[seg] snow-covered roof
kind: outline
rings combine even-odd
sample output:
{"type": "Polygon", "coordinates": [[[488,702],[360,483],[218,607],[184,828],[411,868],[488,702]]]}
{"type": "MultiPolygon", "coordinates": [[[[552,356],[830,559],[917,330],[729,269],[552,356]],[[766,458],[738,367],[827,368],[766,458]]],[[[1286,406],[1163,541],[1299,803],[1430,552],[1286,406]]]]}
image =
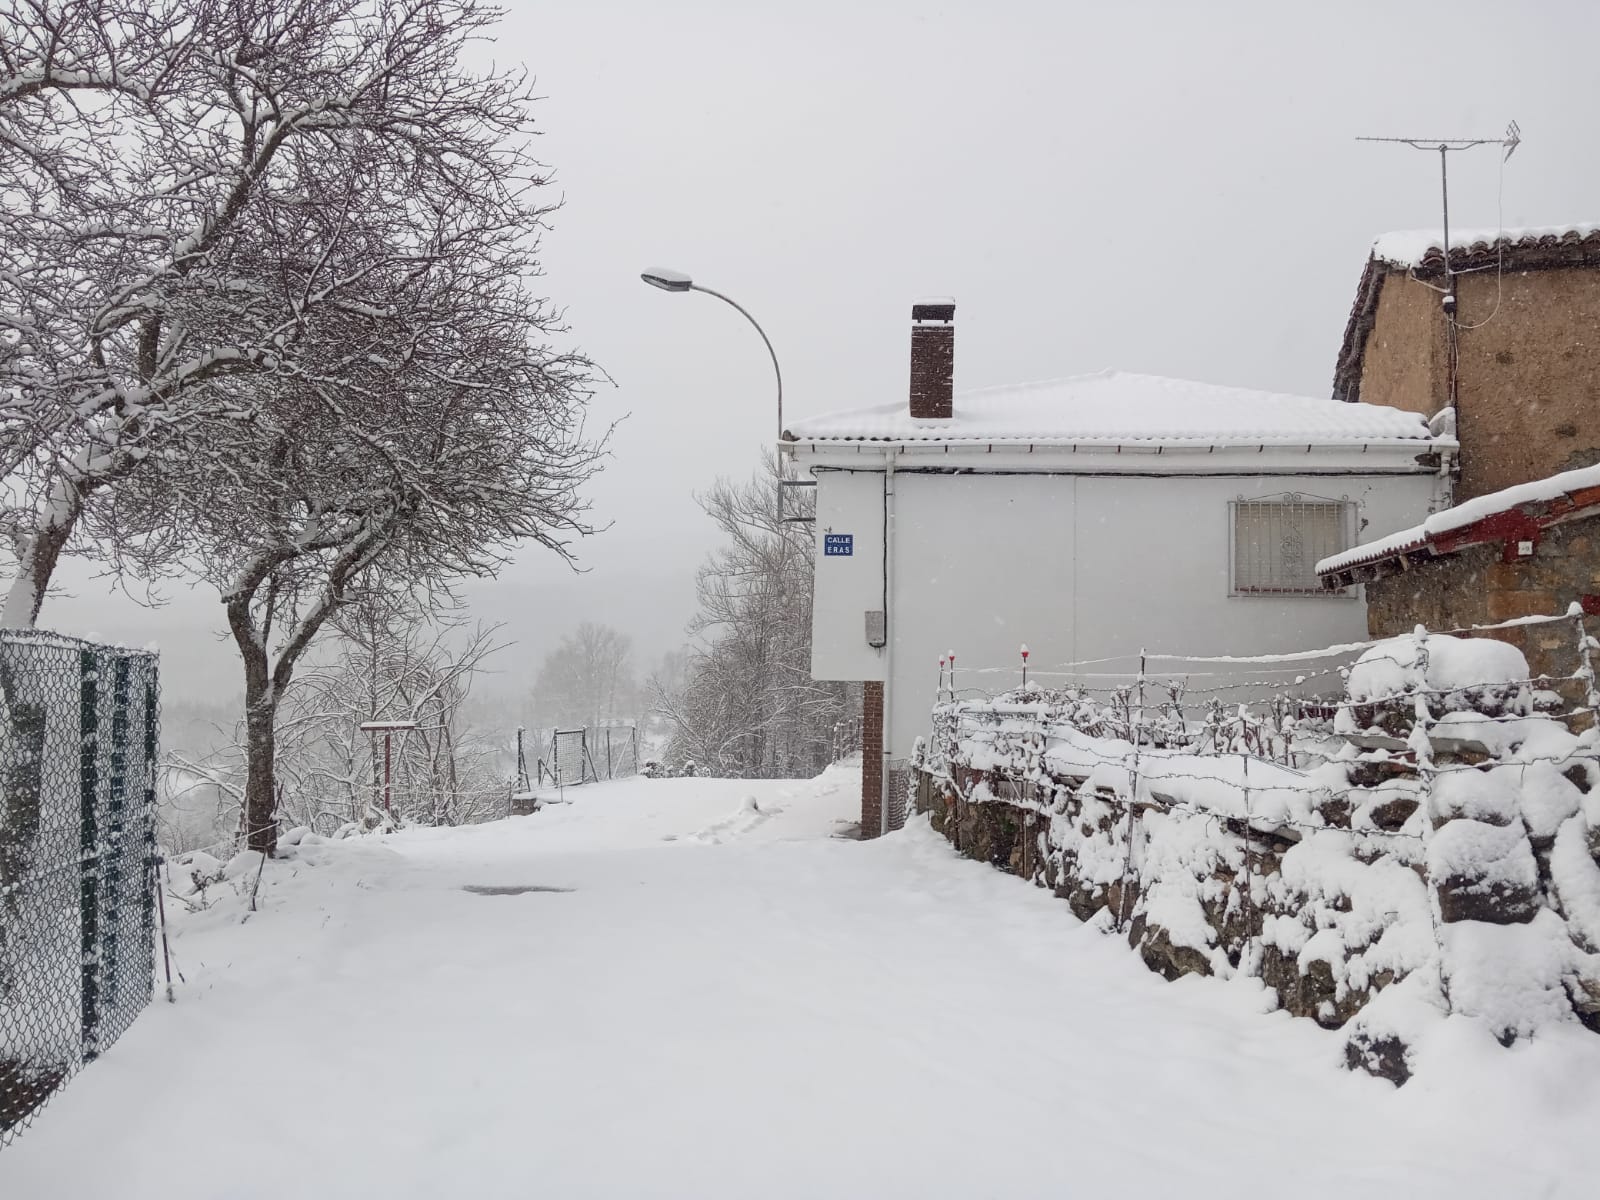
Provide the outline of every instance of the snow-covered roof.
{"type": "Polygon", "coordinates": [[[1419,524],[1319,561],[1315,569],[1320,576],[1334,576],[1358,567],[1424,550],[1433,556],[1451,553],[1463,547],[1513,536],[1600,508],[1600,465],[1565,472],[1479,496],[1432,515],[1419,524]],[[1533,508],[1525,514],[1526,529],[1513,528],[1511,523],[1495,520],[1510,513],[1533,508]]]}
{"type": "MultiPolygon", "coordinates": [[[[1457,251],[1492,253],[1502,248],[1509,250],[1577,244],[1600,232],[1600,222],[1575,222],[1564,225],[1503,229],[1464,229],[1450,231],[1450,246],[1453,256],[1457,251]]],[[[1408,268],[1417,267],[1432,259],[1442,260],[1443,235],[1439,229],[1388,232],[1378,236],[1372,247],[1372,257],[1394,266],[1408,268]]]]}
{"type": "MultiPolygon", "coordinates": [[[[1377,320],[1379,298],[1386,281],[1401,271],[1438,279],[1445,268],[1440,230],[1411,230],[1380,234],[1365,264],[1340,347],[1332,390],[1334,397],[1342,401],[1360,400],[1360,384],[1367,341],[1377,320]]],[[[1450,237],[1452,272],[1505,269],[1511,271],[1600,268],[1600,222],[1572,222],[1567,224],[1505,229],[1452,229],[1450,237]]]]}
{"type": "Polygon", "coordinates": [[[1373,444],[1429,440],[1430,433],[1422,416],[1393,408],[1290,395],[1116,371],[957,393],[951,419],[921,420],[911,418],[905,401],[797,420],[788,424],[788,436],[800,441],[977,442],[981,443],[1207,445],[1221,446],[1373,444]]]}

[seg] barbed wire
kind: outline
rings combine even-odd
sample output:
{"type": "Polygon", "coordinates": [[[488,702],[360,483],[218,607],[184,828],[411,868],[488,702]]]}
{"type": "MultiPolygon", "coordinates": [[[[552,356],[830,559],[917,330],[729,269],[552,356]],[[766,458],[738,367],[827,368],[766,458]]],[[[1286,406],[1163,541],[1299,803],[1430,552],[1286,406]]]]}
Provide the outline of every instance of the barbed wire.
{"type": "MultiPolygon", "coordinates": [[[[1181,871],[1222,879],[1246,914],[1237,952],[1240,969],[1253,975],[1255,838],[1296,842],[1317,834],[1339,833],[1361,863],[1387,862],[1417,870],[1424,887],[1439,983],[1447,1011],[1451,1008],[1451,967],[1444,935],[1443,868],[1432,862],[1435,821],[1472,815],[1442,789],[1449,776],[1516,771],[1511,789],[1535,766],[1548,765],[1568,776],[1573,804],[1600,773],[1600,692],[1592,659],[1600,644],[1588,632],[1576,607],[1563,616],[1507,621],[1498,627],[1572,622],[1578,667],[1570,673],[1444,685],[1428,677],[1435,660],[1427,631],[1419,628],[1409,648],[1363,658],[1362,664],[1394,664],[1400,679],[1373,695],[1350,694],[1350,667],[1319,671],[1340,676],[1342,696],[1326,698],[1287,693],[1283,681],[1259,678],[1188,691],[1187,680],[1168,685],[1169,699],[1146,705],[1151,673],[1142,669],[1129,685],[1110,690],[1081,683],[1054,693],[1035,687],[972,699],[955,694],[935,707],[933,740],[917,759],[941,792],[974,805],[996,804],[1038,814],[1049,832],[1036,837],[1049,884],[1092,888],[1120,932],[1148,889],[1168,877],[1135,856],[1136,845],[1155,853],[1161,821],[1134,828],[1139,815],[1205,824],[1175,844],[1197,837],[1212,849],[1197,860],[1180,849],[1181,871]],[[1122,858],[1119,884],[1074,864],[1084,855],[1106,867],[1108,853],[1122,858]],[[1248,686],[1266,690],[1226,713],[1218,696],[1248,686]],[[1410,721],[1392,732],[1382,726],[1410,710],[1410,721]],[[1535,740],[1539,729],[1561,732],[1555,743],[1535,740]],[[1267,782],[1252,770],[1252,761],[1270,767],[1267,782]],[[1569,684],[1582,685],[1583,703],[1571,699],[1569,684]],[[1199,721],[1185,711],[1208,707],[1199,721]]],[[[1291,890],[1286,913],[1301,919],[1309,899],[1291,890]]],[[[1492,882],[1492,873],[1469,868],[1474,888],[1492,882]]],[[[961,847],[965,827],[945,825],[945,832],[961,847]]]]}
{"type": "MultiPolygon", "coordinates": [[[[1570,753],[1555,755],[1526,755],[1489,764],[1458,763],[1433,767],[1436,774],[1458,771],[1484,772],[1485,767],[1514,767],[1544,762],[1555,763],[1595,760],[1600,763],[1600,746],[1589,749],[1576,749],[1570,753]]],[[[1208,754],[1196,753],[1192,747],[1153,746],[1149,747],[1155,753],[1199,759],[1203,761],[1224,761],[1243,756],[1281,770],[1304,774],[1294,767],[1265,756],[1238,750],[1223,750],[1208,754]]],[[[1353,757],[1345,758],[1296,747],[1291,752],[1315,754],[1330,762],[1344,762],[1353,765],[1380,763],[1405,763],[1406,759],[1396,756],[1380,759],[1353,757]]],[[[1096,756],[1106,765],[1121,765],[1132,751],[1133,742],[1128,741],[1129,750],[1120,754],[1114,754],[1074,741],[1073,749],[1096,756]]],[[[1105,740],[1100,736],[1064,722],[1056,727],[1068,729],[1088,740],[1105,740]]],[[[1300,789],[1291,782],[1271,786],[1319,793],[1330,790],[1320,785],[1309,785],[1300,789]]],[[[1042,728],[1030,731],[1009,731],[1026,735],[1057,736],[1042,728]]],[[[1196,775],[1192,777],[1219,783],[1229,782],[1215,775],[1196,775]]],[[[974,732],[1004,736],[1008,731],[996,729],[981,729],[974,732]]],[[[1170,777],[1180,777],[1180,773],[1172,773],[1170,777]]],[[[1041,751],[1041,756],[1048,753],[1046,749],[1041,751]]]]}
{"type": "MultiPolygon", "coordinates": [[[[1308,661],[1352,654],[1406,638],[1406,633],[1304,650],[1256,655],[1209,655],[1177,654],[1154,651],[1135,651],[1099,658],[1050,663],[1036,668],[1030,664],[1028,674],[1043,673],[1067,675],[1080,674],[1074,668],[1117,662],[1157,661],[1240,665],[1308,661]]],[[[1572,611],[1576,605],[1563,613],[1511,618],[1499,622],[1471,625],[1428,631],[1429,636],[1449,636],[1474,635],[1577,620],[1586,614],[1572,611]]],[[[1018,664],[967,667],[955,657],[959,673],[1021,670],[1018,664]]],[[[1392,658],[1378,657],[1366,661],[1401,661],[1392,658]]],[[[1137,672],[1120,672],[1116,675],[1133,675],[1137,672]]],[[[1081,673],[1091,677],[1106,673],[1081,673]]]]}
{"type": "MultiPolygon", "coordinates": [[[[1304,777],[1299,769],[1249,751],[1232,750],[1200,755],[1189,750],[1150,746],[1152,757],[1145,760],[1147,788],[1155,781],[1188,779],[1234,789],[1243,786],[1219,774],[1152,768],[1151,763],[1166,763],[1177,757],[1222,763],[1240,757],[1304,777]]],[[[1383,785],[1337,785],[1277,779],[1268,784],[1252,783],[1252,793],[1286,792],[1346,801],[1359,797],[1372,797],[1383,785]]],[[[1541,763],[1558,764],[1592,761],[1600,766],[1600,747],[1587,749],[1577,748],[1568,753],[1527,755],[1490,764],[1492,768],[1520,768],[1541,763]]],[[[1074,740],[1072,750],[1099,760],[1088,767],[1089,771],[1105,765],[1129,771],[1128,759],[1133,749],[1116,753],[1074,740]]],[[[1484,765],[1464,763],[1432,765],[1434,776],[1467,771],[1484,774],[1484,765]]],[[[1367,759],[1354,757],[1342,760],[1329,757],[1328,762],[1345,762],[1352,766],[1392,763],[1414,767],[1403,758],[1367,759]]],[[[1087,741],[1101,740],[1096,735],[1069,726],[1087,741]]],[[[1007,736],[1004,730],[976,730],[979,735],[1007,736]]],[[[1041,766],[1051,754],[1047,746],[1037,751],[1041,766]]],[[[947,762],[961,762],[961,756],[951,756],[946,749],[944,756],[947,762]]],[[[1017,746],[1009,753],[1027,756],[1027,750],[1017,746]]],[[[1075,786],[1047,775],[1056,786],[1075,786]]],[[[1056,755],[1056,769],[1061,769],[1062,756],[1056,755]]],[[[1025,734],[1048,736],[1043,730],[1025,734]]],[[[972,770],[985,770],[965,763],[972,770]]],[[[1075,787],[1088,786],[1089,780],[1075,787]]],[[[1308,826],[1319,829],[1329,826],[1308,826]]]]}
{"type": "MultiPolygon", "coordinates": [[[[1569,674],[1528,676],[1501,681],[1430,687],[1410,685],[1404,690],[1359,698],[1336,699],[1329,697],[1275,693],[1253,702],[1259,704],[1283,703],[1333,709],[1369,708],[1411,700],[1419,696],[1444,697],[1527,688],[1538,690],[1550,690],[1549,685],[1588,682],[1588,677],[1581,668],[1569,674]]],[[[1248,686],[1281,686],[1272,681],[1260,681],[1259,685],[1242,683],[1211,689],[1187,689],[1179,700],[1156,701],[1157,706],[1177,704],[1198,707],[1211,692],[1239,689],[1248,686]]],[[[954,695],[963,700],[996,702],[999,697],[1016,693],[1020,688],[998,693],[976,688],[958,689],[954,695]]],[[[1057,688],[1060,692],[1121,696],[1130,688],[1086,687],[1057,688]]],[[[1387,662],[1409,669],[1413,664],[1402,660],[1385,657],[1372,662],[1387,662]]],[[[1012,701],[1014,707],[1038,708],[1040,704],[1012,701]]],[[[1041,697],[1050,694],[1040,689],[1041,697]]],[[[942,695],[952,695],[947,688],[942,695]]]]}
{"type": "MultiPolygon", "coordinates": [[[[1236,814],[1197,806],[1150,793],[1148,799],[1132,798],[1115,791],[1103,792],[1096,789],[1086,796],[1082,793],[1091,786],[1088,781],[1076,787],[1053,780],[1047,785],[1069,792],[1079,799],[1100,801],[1122,811],[1128,808],[1190,815],[1216,822],[1243,821],[1257,833],[1269,835],[1275,830],[1294,829],[1315,833],[1339,833],[1358,838],[1375,837],[1421,842],[1422,835],[1378,828],[1359,828],[1328,823],[1320,824],[1258,813],[1236,814]]],[[[969,803],[996,803],[1031,809],[1043,815],[1060,815],[1053,805],[995,796],[990,800],[972,798],[977,787],[963,792],[958,781],[951,774],[931,772],[936,780],[947,783],[969,803]]],[[[1174,774],[1161,775],[1159,779],[1191,778],[1212,783],[1228,783],[1213,776],[1174,774]]],[[[1039,782],[1000,773],[1007,782],[1040,786],[1039,782]]],[[[1274,784],[1264,788],[1252,783],[1249,789],[1253,796],[1263,791],[1285,790],[1274,784]]],[[[1336,799],[1345,798],[1359,789],[1323,793],[1336,799]]],[[[1409,795],[1393,799],[1415,799],[1409,795]]]]}

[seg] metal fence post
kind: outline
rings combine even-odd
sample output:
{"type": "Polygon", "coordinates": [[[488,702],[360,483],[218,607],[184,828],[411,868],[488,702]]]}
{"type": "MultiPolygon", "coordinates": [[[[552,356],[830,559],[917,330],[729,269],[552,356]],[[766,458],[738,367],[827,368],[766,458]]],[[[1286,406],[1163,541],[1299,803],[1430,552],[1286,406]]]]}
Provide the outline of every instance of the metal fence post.
{"type": "Polygon", "coordinates": [[[79,905],[80,915],[81,981],[80,1009],[82,1058],[87,1063],[98,1055],[98,1036],[101,963],[99,933],[99,839],[98,806],[99,780],[98,655],[91,649],[80,650],[80,845],[81,865],[79,905]]]}
{"type": "Polygon", "coordinates": [[[1434,798],[1435,767],[1430,734],[1433,722],[1430,706],[1427,677],[1430,661],[1427,630],[1419,623],[1413,630],[1413,728],[1409,741],[1414,757],[1421,791],[1420,806],[1423,818],[1421,825],[1422,878],[1427,890],[1431,927],[1438,959],[1439,985],[1447,1013],[1454,1012],[1442,926],[1444,922],[1438,886],[1429,858],[1434,822],[1437,815],[1434,798]]]}
{"type": "MultiPolygon", "coordinates": [[[[158,689],[153,666],[148,669],[144,687],[143,769],[145,778],[142,883],[142,932],[144,943],[152,948],[151,986],[153,991],[154,962],[153,953],[158,901],[164,904],[159,895],[159,853],[157,844],[155,819],[158,783],[158,689]]],[[[171,1001],[170,960],[167,971],[168,997],[171,1001]]]]}
{"type": "Polygon", "coordinates": [[[1597,678],[1593,660],[1593,641],[1586,629],[1584,610],[1581,603],[1575,601],[1568,610],[1574,621],[1577,638],[1576,646],[1579,662],[1578,678],[1582,679],[1585,689],[1585,705],[1589,710],[1591,727],[1600,723],[1600,682],[1597,678]]]}
{"type": "Polygon", "coordinates": [[[129,660],[127,655],[112,653],[112,704],[110,766],[108,785],[106,854],[104,860],[102,892],[103,925],[101,994],[104,1001],[114,1004],[121,973],[119,967],[121,906],[123,899],[123,860],[125,852],[127,781],[129,730],[129,660]]]}
{"type": "Polygon", "coordinates": [[[1135,822],[1137,811],[1140,761],[1143,736],[1147,658],[1145,650],[1141,648],[1137,692],[1137,712],[1132,715],[1129,723],[1133,746],[1125,837],[1126,844],[1115,929],[1120,932],[1126,927],[1130,908],[1135,822]]]}

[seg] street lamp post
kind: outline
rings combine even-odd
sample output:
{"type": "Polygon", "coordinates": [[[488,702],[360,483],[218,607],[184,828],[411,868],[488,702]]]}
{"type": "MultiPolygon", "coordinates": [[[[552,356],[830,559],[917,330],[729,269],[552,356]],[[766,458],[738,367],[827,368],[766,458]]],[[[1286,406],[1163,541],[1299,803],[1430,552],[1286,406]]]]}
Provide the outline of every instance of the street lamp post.
{"type": "Polygon", "coordinates": [[[760,335],[771,357],[777,384],[777,434],[779,442],[783,440],[782,396],[782,379],[778,359],[769,338],[758,322],[745,308],[729,297],[710,288],[695,283],[690,276],[681,272],[664,268],[653,268],[641,273],[643,281],[653,286],[669,292],[699,291],[713,296],[729,304],[745,317],[760,335]]]}

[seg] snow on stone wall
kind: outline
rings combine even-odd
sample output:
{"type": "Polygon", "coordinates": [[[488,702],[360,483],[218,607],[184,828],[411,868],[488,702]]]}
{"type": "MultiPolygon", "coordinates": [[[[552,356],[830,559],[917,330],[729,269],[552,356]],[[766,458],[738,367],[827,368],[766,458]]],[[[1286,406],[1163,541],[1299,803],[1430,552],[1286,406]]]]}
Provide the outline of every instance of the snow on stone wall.
{"type": "Polygon", "coordinates": [[[917,746],[916,801],[959,850],[1052,888],[1080,918],[1126,937],[1148,965],[1171,980],[1188,973],[1260,981],[1289,1012],[1347,1032],[1347,1063],[1403,1083],[1411,1073],[1411,1049],[1430,1024],[1453,1012],[1480,1022],[1506,1045],[1551,1024],[1579,1021],[1600,1033],[1600,747],[1591,711],[1555,712],[1518,651],[1498,642],[1419,633],[1374,644],[1349,671],[1344,695],[1321,705],[1274,698],[1225,713],[1214,703],[1197,718],[1129,696],[1032,689],[937,707],[932,735],[917,746]]]}

